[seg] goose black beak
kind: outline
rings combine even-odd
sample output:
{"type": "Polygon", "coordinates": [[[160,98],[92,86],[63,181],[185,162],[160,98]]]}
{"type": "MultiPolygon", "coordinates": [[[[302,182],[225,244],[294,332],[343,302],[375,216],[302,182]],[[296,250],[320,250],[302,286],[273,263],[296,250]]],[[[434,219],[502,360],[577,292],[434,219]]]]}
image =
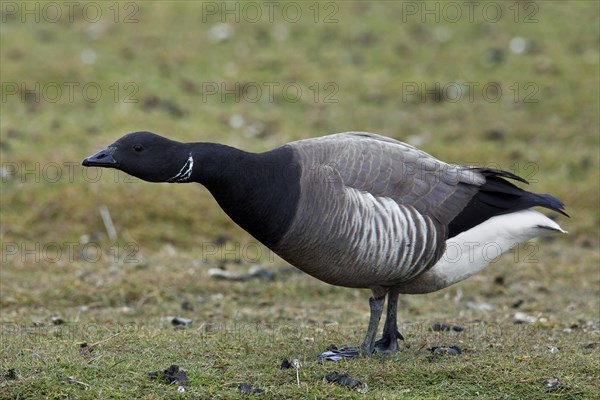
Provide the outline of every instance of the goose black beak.
{"type": "Polygon", "coordinates": [[[106,148],[91,156],[84,159],[82,163],[83,166],[88,167],[94,166],[99,167],[117,167],[118,165],[117,161],[113,158],[112,154],[116,151],[116,147],[110,146],[106,148]]]}

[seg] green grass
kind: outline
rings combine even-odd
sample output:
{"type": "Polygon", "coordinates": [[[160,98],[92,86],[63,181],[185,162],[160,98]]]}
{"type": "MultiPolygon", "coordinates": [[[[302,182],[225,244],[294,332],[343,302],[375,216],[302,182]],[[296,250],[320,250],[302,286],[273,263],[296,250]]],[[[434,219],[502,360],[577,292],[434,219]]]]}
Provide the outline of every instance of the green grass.
{"type": "Polygon", "coordinates": [[[599,6],[594,2],[501,2],[504,18],[489,24],[477,13],[472,23],[465,17],[455,24],[407,15],[401,2],[339,2],[334,23],[323,23],[327,3],[321,3],[319,23],[313,23],[312,2],[300,3],[305,17],[292,24],[276,13],[273,21],[231,23],[231,38],[213,43],[209,33],[220,18],[203,15],[201,3],[181,2],[122,3],[116,24],[111,2],[101,3],[102,21],[91,24],[77,12],[71,23],[65,7],[60,22],[9,14],[3,7],[0,44],[2,95],[0,126],[2,262],[0,288],[0,398],[235,398],[239,384],[248,383],[265,390],[268,398],[576,398],[594,398],[600,396],[599,317],[600,274],[599,233],[599,6]],[[408,141],[448,162],[494,165],[531,179],[530,190],[551,193],[563,200],[571,217],[558,220],[570,235],[536,241],[504,256],[487,270],[465,282],[434,294],[402,297],[399,316],[406,339],[402,351],[390,357],[376,357],[337,364],[315,362],[315,356],[331,344],[356,344],[362,339],[368,316],[367,291],[336,288],[292,271],[228,220],[205,189],[191,185],[151,185],[105,170],[95,183],[93,171],[80,168],[80,160],[129,131],[147,129],[184,141],[216,141],[258,152],[294,140],[348,130],[366,130],[408,141]],[[447,87],[451,82],[498,83],[503,91],[499,102],[486,101],[477,90],[472,100],[434,102],[432,97],[406,96],[407,87],[447,87]],[[212,83],[234,89],[236,84],[294,83],[303,89],[296,103],[278,91],[255,102],[203,93],[212,83]],[[209,278],[208,269],[224,261],[228,269],[245,269],[257,259],[277,274],[274,281],[226,282],[209,278]],[[147,373],[167,368],[172,362],[187,370],[189,384],[187,393],[148,378],[147,373]],[[100,86],[103,95],[93,103],[77,88],[71,101],[65,91],[56,102],[49,101],[53,84],[66,90],[68,82],[100,86]],[[369,385],[368,395],[320,379],[331,370],[347,373],[369,385]],[[117,243],[109,241],[98,210],[103,204],[109,209],[119,236],[117,243]],[[464,354],[428,360],[430,346],[459,345],[464,354]],[[466,326],[465,333],[437,333],[427,330],[434,321],[466,326]],[[294,370],[278,370],[283,357],[301,360],[299,388],[294,370]],[[195,321],[189,329],[174,329],[165,317],[178,315],[195,321]],[[524,54],[511,53],[508,43],[515,37],[525,37],[529,46],[524,54]],[[517,310],[538,318],[533,325],[514,325],[517,310]],[[523,23],[526,4],[537,4],[536,23],[523,23]],[[557,376],[565,385],[549,390],[542,380],[557,376]],[[227,252],[213,245],[219,234],[228,236],[227,252]],[[94,64],[83,64],[81,54],[88,49],[96,53],[94,64]],[[90,354],[81,352],[79,342],[98,343],[90,354]],[[489,303],[494,310],[476,311],[468,303],[489,303]],[[229,126],[231,115],[243,116],[242,128],[229,126]],[[520,22],[514,23],[513,4],[521,6],[520,22]],[[138,23],[123,23],[123,18],[133,10],[138,23]],[[90,246],[79,242],[85,234],[96,239],[90,246]],[[52,325],[52,316],[63,318],[64,325],[52,325]],[[183,301],[193,304],[193,310],[183,310],[183,301]],[[524,302],[518,309],[511,307],[519,298],[524,302]]]}

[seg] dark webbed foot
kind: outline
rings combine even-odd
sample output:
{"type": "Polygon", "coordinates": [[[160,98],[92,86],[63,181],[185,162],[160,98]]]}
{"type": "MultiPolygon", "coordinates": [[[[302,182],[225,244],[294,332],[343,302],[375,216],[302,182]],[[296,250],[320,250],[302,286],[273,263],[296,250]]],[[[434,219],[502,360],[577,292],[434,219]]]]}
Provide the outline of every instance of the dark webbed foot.
{"type": "Polygon", "coordinates": [[[399,294],[393,290],[388,293],[388,303],[386,319],[381,339],[375,341],[375,337],[380,318],[382,314],[385,300],[385,294],[380,298],[372,297],[369,300],[371,314],[370,315],[368,329],[364,340],[360,347],[345,347],[324,352],[317,357],[320,359],[326,359],[336,361],[343,359],[349,359],[356,358],[360,355],[365,356],[371,356],[375,350],[381,353],[392,353],[398,350],[397,339],[404,340],[402,334],[398,331],[396,314],[399,294]]]}
{"type": "Polygon", "coordinates": [[[384,332],[381,339],[377,340],[375,343],[375,348],[378,352],[385,353],[391,353],[395,352],[399,350],[397,340],[399,339],[404,341],[404,338],[400,332],[396,330],[395,332],[384,332]]]}

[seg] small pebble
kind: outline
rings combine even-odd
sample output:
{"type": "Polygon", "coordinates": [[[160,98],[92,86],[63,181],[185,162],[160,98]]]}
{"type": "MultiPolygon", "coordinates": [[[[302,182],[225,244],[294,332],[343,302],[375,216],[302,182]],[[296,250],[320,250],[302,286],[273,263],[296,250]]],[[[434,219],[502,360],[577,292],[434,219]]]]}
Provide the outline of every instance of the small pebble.
{"type": "Polygon", "coordinates": [[[178,392],[180,387],[185,387],[188,383],[187,375],[185,370],[181,369],[178,365],[172,363],[167,369],[163,371],[149,372],[148,376],[153,379],[158,379],[170,385],[178,383],[180,384],[178,387],[178,392]]]}
{"type": "Polygon", "coordinates": [[[238,387],[238,391],[242,394],[259,394],[264,393],[264,390],[259,388],[254,388],[249,384],[245,383],[239,386],[238,387]]]}
{"type": "Polygon", "coordinates": [[[181,305],[182,309],[188,311],[193,311],[194,309],[194,308],[193,304],[189,301],[183,301],[181,305]]]}
{"type": "Polygon", "coordinates": [[[281,364],[280,367],[281,370],[288,369],[292,367],[292,364],[287,360],[289,359],[285,358],[284,359],[281,364]]]}
{"type": "Polygon", "coordinates": [[[546,386],[546,387],[550,389],[555,389],[564,386],[563,382],[558,378],[554,377],[549,377],[551,378],[546,378],[542,381],[546,386]]]}
{"type": "Polygon", "coordinates": [[[439,332],[449,331],[452,330],[456,332],[460,332],[464,331],[464,328],[460,326],[452,325],[453,326],[443,323],[435,323],[431,325],[430,331],[439,332]]]}
{"type": "Polygon", "coordinates": [[[436,332],[445,331],[449,331],[451,330],[451,326],[444,323],[435,323],[431,326],[430,330],[436,332]]]}
{"type": "Polygon", "coordinates": [[[4,373],[4,378],[6,378],[8,380],[16,380],[18,377],[14,368],[9,368],[5,374],[4,373]]]}
{"type": "Polygon", "coordinates": [[[448,346],[450,347],[442,346],[437,346],[430,348],[430,350],[434,355],[441,354],[458,355],[462,354],[461,348],[455,345],[453,346],[448,346]]]}
{"type": "Polygon", "coordinates": [[[346,374],[339,374],[335,371],[332,371],[324,376],[324,380],[329,383],[335,383],[353,388],[360,393],[366,393],[368,390],[368,385],[360,381],[350,377],[346,374]]]}

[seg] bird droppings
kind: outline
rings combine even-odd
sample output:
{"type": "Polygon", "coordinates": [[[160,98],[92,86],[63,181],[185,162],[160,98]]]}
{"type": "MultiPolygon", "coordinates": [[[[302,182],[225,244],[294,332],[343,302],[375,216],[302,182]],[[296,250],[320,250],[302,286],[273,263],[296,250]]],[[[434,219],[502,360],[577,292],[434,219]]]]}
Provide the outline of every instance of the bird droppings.
{"type": "Polygon", "coordinates": [[[326,382],[331,383],[336,383],[345,386],[347,386],[354,389],[360,393],[366,393],[368,390],[368,385],[356,379],[352,378],[346,374],[340,374],[335,371],[333,371],[326,374],[323,378],[326,382]]]}
{"type": "Polygon", "coordinates": [[[429,349],[434,354],[441,354],[458,355],[462,354],[461,348],[455,345],[454,345],[449,347],[443,346],[435,346],[429,349]]]}
{"type": "Polygon", "coordinates": [[[89,49],[86,49],[80,53],[80,57],[82,62],[85,64],[94,64],[97,58],[96,54],[93,50],[89,49]]]}
{"type": "Polygon", "coordinates": [[[90,347],[87,342],[80,342],[76,344],[80,347],[79,348],[80,354],[85,355],[90,355],[93,350],[93,347],[90,347]]]}
{"type": "Polygon", "coordinates": [[[159,109],[165,111],[169,114],[174,117],[182,117],[186,115],[186,111],[182,109],[179,105],[172,101],[165,99],[160,98],[154,95],[144,98],[142,105],[144,109],[159,109]]]}
{"type": "Polygon", "coordinates": [[[338,349],[337,347],[333,346],[329,346],[327,350],[316,357],[320,360],[340,361],[343,359],[354,359],[359,357],[359,351],[358,347],[352,346],[344,346],[338,349]]]}
{"type": "Polygon", "coordinates": [[[185,388],[188,384],[188,380],[187,376],[186,371],[182,369],[176,364],[173,364],[163,371],[149,372],[148,375],[151,379],[156,379],[167,384],[172,385],[178,384],[178,391],[182,391],[180,389],[182,387],[185,392],[185,388]]]}
{"type": "Polygon", "coordinates": [[[454,345],[452,346],[435,346],[428,349],[432,354],[427,357],[427,361],[431,362],[435,361],[439,357],[447,355],[452,355],[454,356],[462,354],[462,351],[459,346],[454,345]]]}
{"type": "Polygon", "coordinates": [[[466,303],[466,306],[470,309],[477,311],[491,311],[495,309],[495,308],[496,307],[491,304],[483,302],[477,303],[470,301],[466,303]]]}
{"type": "Polygon", "coordinates": [[[531,324],[537,322],[537,318],[535,317],[522,312],[516,312],[514,315],[514,323],[517,324],[531,324]]]}
{"type": "Polygon", "coordinates": [[[209,269],[208,274],[212,278],[224,280],[245,282],[255,278],[260,280],[267,281],[272,281],[275,279],[275,275],[273,272],[262,266],[253,266],[246,272],[236,272],[224,270],[220,268],[213,268],[209,269]]]}
{"type": "Polygon", "coordinates": [[[594,330],[592,331],[600,330],[600,322],[597,322],[589,321],[586,323],[586,327],[589,329],[594,330]]]}
{"type": "Polygon", "coordinates": [[[86,356],[91,354],[95,347],[112,339],[120,335],[123,331],[120,331],[116,333],[105,338],[90,344],[84,341],[82,342],[77,343],[79,347],[80,354],[86,356]]]}
{"type": "Polygon", "coordinates": [[[7,380],[15,380],[19,377],[18,376],[14,368],[9,368],[3,375],[3,377],[7,380]]]}
{"type": "Polygon", "coordinates": [[[229,239],[224,233],[220,233],[214,238],[213,243],[217,246],[221,246],[225,244],[229,239]]]}
{"type": "Polygon", "coordinates": [[[181,308],[186,311],[192,311],[194,310],[194,306],[192,302],[185,300],[187,301],[183,301],[181,305],[181,308]]]}
{"type": "Polygon", "coordinates": [[[62,382],[70,384],[78,385],[83,387],[86,389],[90,387],[90,385],[84,382],[77,380],[77,378],[73,376],[69,376],[67,377],[63,377],[61,380],[62,382]]]}
{"type": "Polygon", "coordinates": [[[515,37],[510,40],[509,44],[509,48],[512,53],[517,54],[521,54],[525,53],[529,46],[529,44],[527,40],[521,37],[515,37]]]}
{"type": "Polygon", "coordinates": [[[292,368],[292,365],[287,358],[284,358],[280,365],[280,369],[283,370],[292,368]]]}
{"type": "Polygon", "coordinates": [[[542,380],[542,382],[546,387],[549,391],[550,391],[565,387],[564,383],[558,378],[556,377],[549,377],[551,378],[546,378],[542,380]]]}
{"type": "Polygon", "coordinates": [[[209,33],[210,39],[214,42],[220,42],[230,38],[234,32],[233,28],[230,24],[224,23],[220,23],[211,27],[209,33]]]}
{"type": "MultiPolygon", "coordinates": [[[[498,142],[503,142],[506,138],[506,130],[502,128],[493,128],[486,131],[484,135],[487,140],[498,142]]],[[[500,285],[504,285],[504,276],[498,276],[494,279],[494,283],[500,285]]]]}
{"type": "Polygon", "coordinates": [[[190,319],[185,318],[181,317],[168,317],[170,320],[171,324],[177,328],[187,328],[191,326],[193,321],[190,319]]]}
{"type": "Polygon", "coordinates": [[[491,68],[502,63],[505,59],[505,54],[503,49],[497,48],[491,48],[484,52],[481,61],[484,66],[488,68],[491,68]]]}
{"type": "Polygon", "coordinates": [[[450,331],[451,327],[451,326],[444,323],[433,323],[429,330],[432,331],[436,332],[443,331],[450,331]]]}
{"type": "Polygon", "coordinates": [[[518,299],[518,300],[513,303],[512,303],[511,307],[517,309],[515,308],[519,308],[524,302],[524,300],[520,299],[518,299]]]}
{"type": "Polygon", "coordinates": [[[442,332],[451,331],[460,332],[464,331],[464,327],[456,325],[450,325],[443,323],[433,323],[429,330],[431,331],[438,332],[442,332]]]}
{"type": "Polygon", "coordinates": [[[262,266],[254,266],[249,269],[249,274],[250,274],[252,278],[257,278],[264,281],[272,281],[275,279],[275,275],[273,272],[266,268],[262,266]]]}
{"type": "Polygon", "coordinates": [[[199,303],[214,302],[218,302],[224,299],[226,297],[221,293],[216,293],[211,295],[205,296],[196,296],[195,300],[199,303]]]}
{"type": "Polygon", "coordinates": [[[259,388],[254,388],[249,384],[245,383],[239,386],[238,387],[238,392],[242,394],[260,394],[264,393],[264,390],[259,388]]]}

